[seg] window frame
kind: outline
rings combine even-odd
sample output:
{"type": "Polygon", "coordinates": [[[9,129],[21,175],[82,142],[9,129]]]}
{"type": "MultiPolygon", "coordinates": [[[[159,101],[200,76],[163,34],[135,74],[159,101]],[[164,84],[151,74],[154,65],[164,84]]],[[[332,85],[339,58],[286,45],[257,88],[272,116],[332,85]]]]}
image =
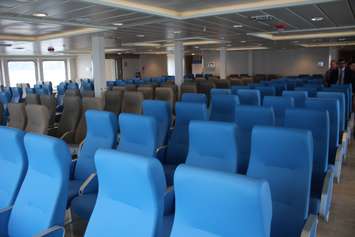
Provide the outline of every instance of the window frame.
{"type": "Polygon", "coordinates": [[[7,78],[6,85],[9,87],[11,87],[11,80],[10,76],[9,63],[14,62],[32,62],[34,63],[35,75],[35,80],[36,80],[35,84],[36,84],[40,81],[39,76],[38,65],[36,60],[34,59],[7,59],[4,64],[6,65],[6,70],[7,78]]]}
{"type": "MultiPolygon", "coordinates": [[[[64,82],[67,82],[69,80],[68,75],[68,65],[67,61],[69,60],[62,58],[53,58],[47,59],[49,58],[42,58],[44,59],[40,59],[39,63],[41,64],[41,81],[42,83],[45,82],[44,69],[44,62],[64,62],[65,78],[64,82]]],[[[56,90],[56,86],[55,89],[53,86],[53,90],[56,90]]]]}

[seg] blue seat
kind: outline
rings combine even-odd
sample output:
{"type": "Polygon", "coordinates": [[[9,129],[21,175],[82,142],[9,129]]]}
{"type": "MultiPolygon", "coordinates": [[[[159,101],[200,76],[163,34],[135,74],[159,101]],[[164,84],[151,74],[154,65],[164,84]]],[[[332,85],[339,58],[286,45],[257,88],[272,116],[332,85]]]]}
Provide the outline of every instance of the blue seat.
{"type": "Polygon", "coordinates": [[[320,98],[334,98],[338,100],[339,102],[339,106],[340,118],[339,116],[340,122],[340,132],[344,132],[346,128],[346,111],[345,96],[343,93],[333,92],[324,92],[322,91],[317,93],[317,97],[320,98]]]}
{"type": "Polygon", "coordinates": [[[294,109],[290,110],[287,110],[285,114],[285,127],[303,129],[311,131],[312,133],[314,148],[313,165],[311,189],[311,193],[310,212],[315,215],[319,214],[326,220],[328,220],[333,188],[333,174],[332,170],[328,169],[329,142],[330,136],[330,124],[328,111],[320,111],[308,109],[294,109]]]}
{"type": "Polygon", "coordinates": [[[3,119],[3,124],[0,124],[1,125],[6,125],[7,120],[9,115],[8,110],[8,104],[10,103],[11,99],[11,98],[10,94],[4,91],[0,91],[0,102],[3,106],[3,115],[2,113],[3,119]]]}
{"type": "Polygon", "coordinates": [[[235,121],[238,126],[238,146],[239,150],[238,165],[238,173],[242,174],[246,174],[249,163],[250,152],[251,140],[251,133],[254,126],[258,125],[271,126],[275,126],[275,116],[274,112],[272,108],[252,106],[237,106],[236,110],[235,121]]]}
{"type": "Polygon", "coordinates": [[[239,104],[239,100],[238,96],[234,95],[216,94],[218,95],[213,95],[211,99],[210,112],[210,120],[215,121],[230,122],[234,122],[235,112],[235,107],[239,104]]]}
{"type": "Polygon", "coordinates": [[[198,103],[202,103],[207,104],[207,96],[205,94],[201,93],[183,93],[181,101],[183,102],[198,103]]]}
{"type": "Polygon", "coordinates": [[[119,114],[120,138],[119,144],[117,150],[121,151],[149,157],[155,157],[158,146],[158,131],[157,122],[154,117],[142,115],[123,113],[119,114]]]}
{"type": "Polygon", "coordinates": [[[191,121],[189,127],[189,148],[187,158],[185,164],[190,166],[235,173],[237,172],[238,156],[237,133],[237,126],[233,123],[205,121],[191,121]]]}
{"type": "Polygon", "coordinates": [[[147,159],[146,157],[110,150],[99,150],[95,156],[95,161],[100,187],[95,207],[86,230],[85,237],[109,236],[130,236],[134,237],[143,236],[155,237],[162,232],[164,222],[163,218],[164,208],[164,195],[166,188],[163,169],[158,160],[154,159],[147,159]]]}
{"type": "Polygon", "coordinates": [[[177,169],[175,175],[175,184],[174,188],[176,196],[176,208],[173,226],[170,237],[192,236],[207,237],[217,236],[226,237],[246,236],[261,237],[266,237],[270,236],[272,213],[272,204],[269,186],[266,181],[228,173],[202,169],[185,165],[180,165],[177,169]]]}
{"type": "Polygon", "coordinates": [[[61,140],[45,136],[38,135],[27,133],[24,138],[24,143],[28,159],[28,170],[25,177],[13,206],[6,208],[0,210],[0,236],[11,236],[15,237],[26,236],[64,236],[64,220],[68,189],[69,171],[71,156],[66,144],[61,140]]]}
{"type": "Polygon", "coordinates": [[[167,142],[167,138],[171,123],[172,118],[171,117],[171,109],[169,103],[165,101],[153,100],[144,100],[143,105],[143,113],[144,115],[154,117],[156,121],[156,123],[158,127],[158,146],[162,146],[166,144],[167,142]]]}
{"type": "Polygon", "coordinates": [[[247,85],[235,85],[237,86],[232,86],[231,89],[232,94],[237,94],[237,91],[240,89],[251,89],[251,87],[247,85]]]}
{"type": "Polygon", "coordinates": [[[12,206],[16,198],[19,189],[20,189],[22,182],[27,170],[27,159],[26,152],[24,146],[24,132],[12,128],[0,127],[0,145],[1,143],[0,156],[0,210],[7,207],[12,206]]]}
{"type": "Polygon", "coordinates": [[[11,87],[11,91],[12,95],[11,102],[15,103],[19,103],[21,101],[23,92],[22,88],[16,87],[11,87]]]}
{"type": "Polygon", "coordinates": [[[298,91],[303,91],[307,92],[309,97],[316,97],[318,89],[315,87],[297,87],[293,90],[298,91]]]}
{"type": "Polygon", "coordinates": [[[241,105],[251,105],[260,106],[261,104],[261,94],[259,90],[251,89],[239,89],[233,92],[235,93],[232,94],[238,95],[240,102],[241,105]]]}
{"type": "Polygon", "coordinates": [[[67,85],[67,89],[76,89],[74,90],[79,89],[79,87],[78,83],[74,82],[69,82],[67,85]]]}
{"type": "Polygon", "coordinates": [[[189,143],[189,127],[190,121],[195,120],[200,120],[204,121],[208,120],[208,115],[207,108],[205,104],[193,103],[177,102],[176,105],[176,116],[175,127],[172,132],[169,140],[168,145],[166,152],[166,157],[163,162],[167,180],[167,184],[170,186],[173,182],[173,174],[176,167],[180,164],[185,163],[188,151],[189,143]]]}
{"type": "Polygon", "coordinates": [[[211,96],[216,95],[220,95],[220,94],[224,95],[228,95],[232,94],[231,91],[231,89],[214,88],[213,88],[212,88],[210,92],[210,94],[211,96]]]}
{"type": "Polygon", "coordinates": [[[87,203],[81,200],[84,196],[89,195],[96,194],[97,190],[97,180],[94,174],[96,172],[94,160],[94,156],[97,150],[101,148],[105,148],[109,149],[115,147],[117,140],[117,117],[112,113],[108,112],[88,110],[86,113],[87,133],[77,159],[76,165],[72,167],[72,176],[70,181],[70,185],[68,197],[68,206],[70,206],[74,212],[83,218],[89,218],[91,211],[79,211],[81,206],[87,203]],[[87,184],[84,184],[85,180],[87,184]]]}
{"type": "Polygon", "coordinates": [[[305,104],[305,101],[308,97],[308,92],[306,91],[283,91],[283,92],[282,96],[286,97],[290,97],[294,98],[295,107],[299,108],[303,108],[305,104]]]}
{"type": "Polygon", "coordinates": [[[310,228],[305,231],[312,233],[311,237],[316,236],[317,218],[314,216],[309,216],[309,208],[312,168],[313,150],[313,141],[311,131],[276,127],[254,127],[252,134],[251,153],[247,176],[255,178],[264,179],[269,182],[272,198],[273,214],[271,232],[272,237],[297,237],[301,236],[305,226],[310,228]]]}
{"type": "Polygon", "coordinates": [[[291,97],[282,97],[270,96],[266,96],[265,98],[264,96],[263,105],[265,107],[271,107],[274,109],[275,115],[275,122],[276,126],[283,126],[285,110],[289,108],[294,108],[295,106],[295,102],[293,98],[291,97]]]}
{"type": "Polygon", "coordinates": [[[276,89],[274,87],[270,86],[256,86],[255,89],[259,90],[261,94],[261,99],[263,102],[263,98],[266,96],[276,96],[276,89]]]}
{"type": "Polygon", "coordinates": [[[334,84],[329,88],[325,88],[322,90],[328,91],[326,90],[337,92],[341,92],[345,93],[347,102],[346,103],[348,107],[347,108],[347,118],[351,118],[350,117],[352,110],[352,84],[334,84]]]}

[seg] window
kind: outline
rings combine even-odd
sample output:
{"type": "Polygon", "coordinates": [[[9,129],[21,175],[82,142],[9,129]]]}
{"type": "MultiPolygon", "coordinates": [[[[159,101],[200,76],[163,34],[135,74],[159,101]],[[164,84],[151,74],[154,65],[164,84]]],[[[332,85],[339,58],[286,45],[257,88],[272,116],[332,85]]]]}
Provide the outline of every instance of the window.
{"type": "Polygon", "coordinates": [[[66,80],[66,70],[65,61],[44,61],[42,62],[43,68],[43,74],[44,80],[45,82],[50,81],[52,82],[52,85],[53,89],[57,88],[57,85],[66,80]]]}
{"type": "Polygon", "coordinates": [[[11,61],[9,62],[8,63],[8,70],[9,74],[10,86],[13,87],[17,86],[17,84],[22,83],[29,83],[32,88],[36,83],[36,69],[35,62],[31,61],[11,61]]]}

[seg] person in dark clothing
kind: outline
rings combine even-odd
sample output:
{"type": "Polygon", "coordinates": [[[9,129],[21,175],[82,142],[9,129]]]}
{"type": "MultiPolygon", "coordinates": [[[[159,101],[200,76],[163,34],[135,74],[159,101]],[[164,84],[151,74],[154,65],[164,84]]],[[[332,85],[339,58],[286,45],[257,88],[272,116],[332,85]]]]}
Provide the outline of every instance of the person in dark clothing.
{"type": "Polygon", "coordinates": [[[336,84],[338,80],[338,66],[336,60],[331,60],[330,67],[327,71],[325,75],[325,82],[326,86],[330,86],[332,84],[336,84]]]}
{"type": "Polygon", "coordinates": [[[349,67],[350,69],[350,74],[351,74],[349,83],[353,84],[352,85],[352,89],[354,94],[355,92],[355,60],[353,61],[352,61],[349,67]]]}
{"type": "Polygon", "coordinates": [[[351,81],[352,73],[351,69],[348,66],[345,60],[341,59],[338,63],[338,79],[337,83],[340,84],[347,84],[352,83],[351,81]]]}

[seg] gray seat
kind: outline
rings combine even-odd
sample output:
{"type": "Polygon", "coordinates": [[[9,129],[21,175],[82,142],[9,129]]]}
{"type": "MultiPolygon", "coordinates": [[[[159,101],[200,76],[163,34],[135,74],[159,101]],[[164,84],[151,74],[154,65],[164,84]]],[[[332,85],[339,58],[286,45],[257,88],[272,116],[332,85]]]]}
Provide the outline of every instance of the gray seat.
{"type": "Polygon", "coordinates": [[[225,79],[217,79],[213,80],[214,84],[215,82],[216,88],[225,89],[229,89],[231,86],[230,81],[225,79]]]}
{"type": "Polygon", "coordinates": [[[170,87],[157,87],[155,91],[155,98],[156,100],[160,100],[167,101],[172,109],[174,108],[175,101],[175,97],[173,89],[170,87]]]}
{"type": "Polygon", "coordinates": [[[145,100],[150,100],[154,99],[154,88],[152,86],[148,87],[149,86],[145,86],[143,87],[138,87],[137,90],[138,92],[142,92],[144,99],[145,100]]]}
{"type": "Polygon", "coordinates": [[[81,103],[82,105],[81,98],[78,96],[64,96],[64,107],[58,127],[55,127],[49,131],[49,134],[56,137],[61,138],[65,140],[69,140],[73,139],[74,133],[80,118],[81,110],[81,103]]]}
{"type": "Polygon", "coordinates": [[[26,113],[25,104],[21,103],[9,103],[8,106],[9,116],[8,127],[16,128],[22,130],[24,130],[26,126],[26,119],[27,121],[26,113]]]}
{"type": "Polygon", "coordinates": [[[48,109],[43,105],[38,105],[30,104],[25,107],[27,119],[27,124],[25,128],[25,131],[30,132],[41,134],[47,134],[48,132],[49,116],[48,109]]]}
{"type": "Polygon", "coordinates": [[[122,109],[122,111],[120,112],[126,113],[141,114],[142,112],[142,104],[144,100],[143,94],[140,92],[125,91],[123,98],[122,109]]]}
{"type": "Polygon", "coordinates": [[[103,102],[101,98],[89,97],[82,99],[82,108],[81,117],[78,124],[72,141],[67,141],[71,144],[77,145],[81,143],[84,139],[86,135],[87,129],[85,116],[85,112],[89,110],[103,110],[104,108],[103,102]]]}
{"type": "Polygon", "coordinates": [[[125,85],[125,91],[136,91],[137,89],[135,85],[125,85]]]}
{"type": "Polygon", "coordinates": [[[123,86],[115,86],[111,89],[114,91],[119,91],[123,93],[125,92],[125,87],[123,86]]]}
{"type": "Polygon", "coordinates": [[[109,90],[104,93],[105,102],[105,111],[114,112],[112,113],[118,114],[121,112],[121,108],[123,97],[124,91],[120,90],[109,90]]]}
{"type": "Polygon", "coordinates": [[[79,89],[67,89],[65,92],[65,96],[81,96],[80,91],[79,89]]]}
{"type": "Polygon", "coordinates": [[[82,97],[95,97],[95,92],[92,90],[85,90],[81,92],[82,97]]]}
{"type": "Polygon", "coordinates": [[[32,94],[27,94],[25,100],[26,105],[35,104],[39,105],[40,103],[40,99],[39,95],[31,93],[32,94]]]}
{"type": "Polygon", "coordinates": [[[41,105],[43,105],[47,107],[49,114],[49,127],[53,127],[55,122],[56,110],[56,100],[54,96],[52,95],[41,95],[40,98],[41,105]]]}
{"type": "Polygon", "coordinates": [[[181,85],[180,92],[180,100],[182,96],[185,93],[196,93],[198,92],[197,87],[198,86],[194,83],[184,83],[181,85]]]}

